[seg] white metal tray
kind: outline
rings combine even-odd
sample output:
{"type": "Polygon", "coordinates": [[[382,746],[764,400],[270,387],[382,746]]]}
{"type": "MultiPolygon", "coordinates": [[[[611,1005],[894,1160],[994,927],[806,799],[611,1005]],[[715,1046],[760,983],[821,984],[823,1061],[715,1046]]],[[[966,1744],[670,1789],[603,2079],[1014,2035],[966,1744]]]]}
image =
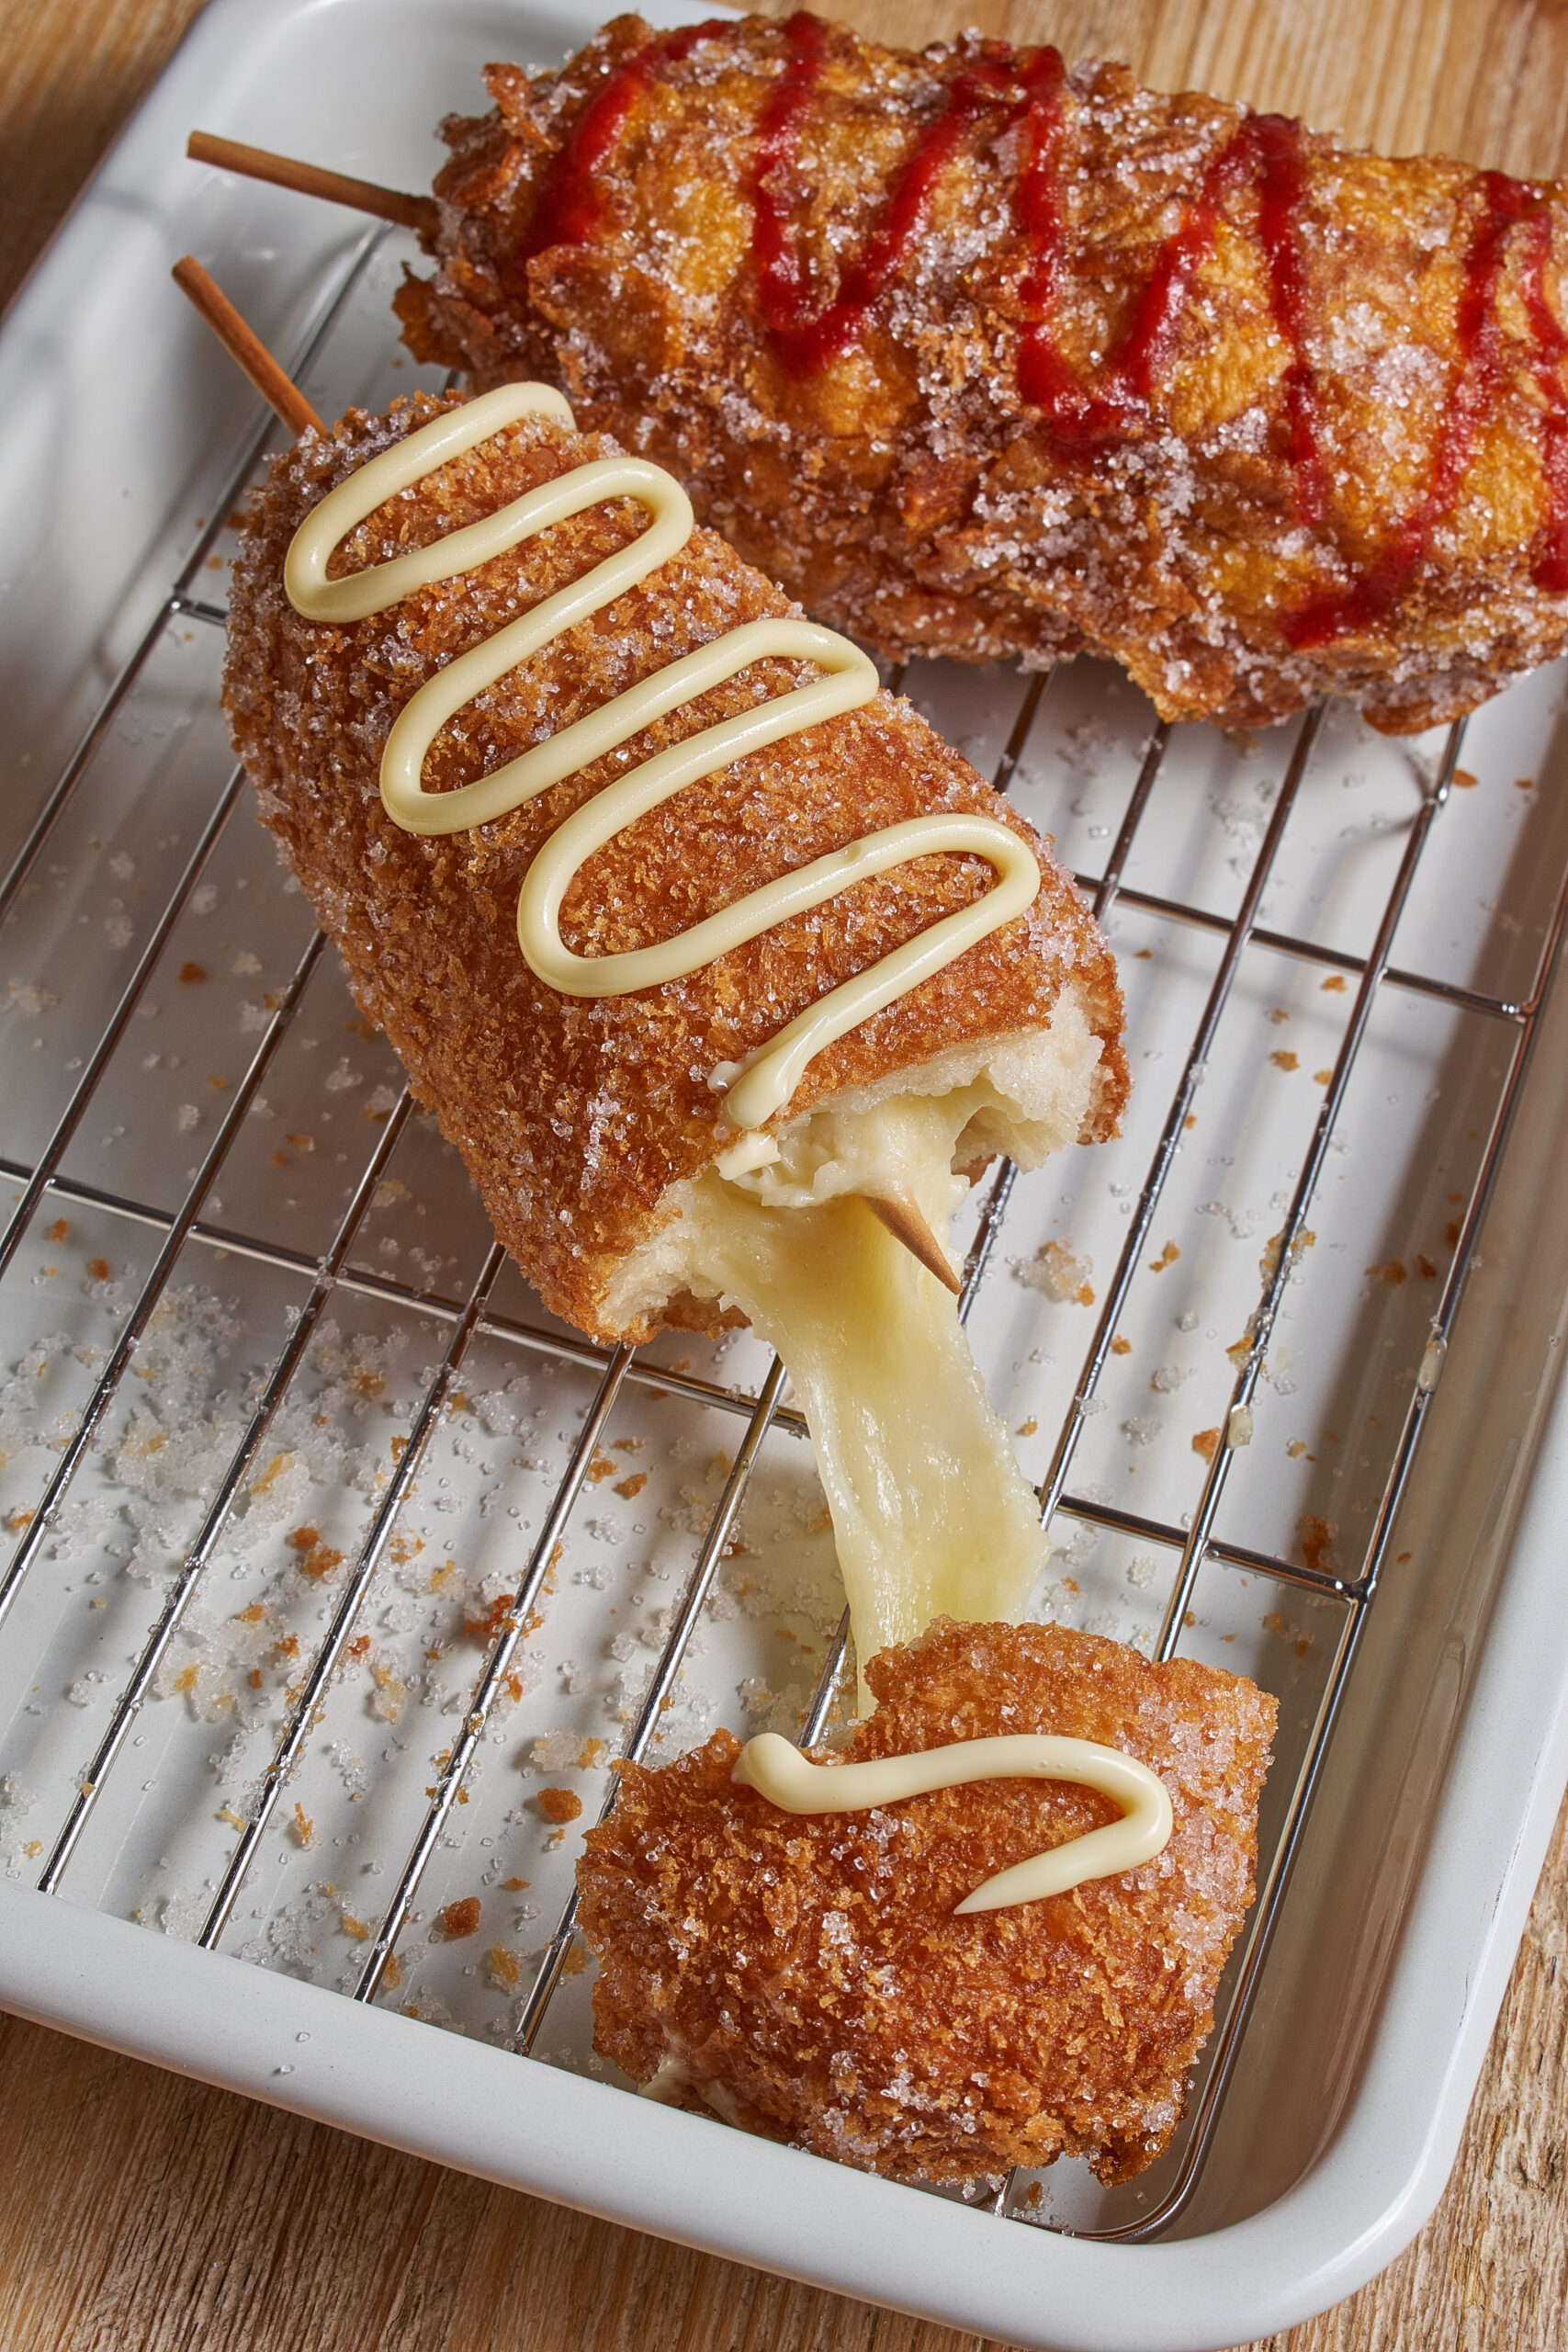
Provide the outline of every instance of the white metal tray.
{"type": "Polygon", "coordinates": [[[540,1788],[570,1786],[593,1817],[615,1752],[673,1753],[719,1721],[794,1728],[829,1700],[840,1598],[810,1455],[762,1350],[676,1339],[609,1358],[553,1321],[495,1253],[460,1170],[411,1108],[247,808],[215,707],[230,507],[261,447],[257,405],[167,282],[182,251],[202,257],[327,413],[411,387],[387,305],[406,243],[335,211],[187,164],[196,125],[413,187],[428,181],[436,115],[480,106],[483,61],[558,59],[592,28],[588,10],[382,0],[214,0],[58,238],[0,334],[5,730],[0,849],[0,1233],[14,1226],[0,1307],[0,2002],[51,2024],[506,2182],[1015,2344],[1165,2352],[1269,2334],[1343,2297],[1393,2256],[1432,2207],[1448,2170],[1568,1769],[1568,1645],[1555,1595],[1568,1473],[1556,1379],[1568,1250],[1559,1170],[1568,1123],[1568,1010],[1546,994],[1568,871],[1559,673],[1543,673],[1450,737],[1388,744],[1337,708],[1247,744],[1194,727],[1167,738],[1123,680],[1087,663],[1039,683],[933,664],[907,680],[923,708],[1049,831],[1103,908],[1127,983],[1135,1099],[1121,1142],[985,1188],[970,1212],[971,1330],[993,1392],[1055,1513],[1042,1612],[1251,1671],[1280,1695],[1281,1731],[1262,1821],[1265,1894],[1233,1965],[1183,2139],[1141,2183],[1110,2193],[1067,2165],[966,2201],[894,2187],[629,2098],[591,2055],[587,1973],[568,1909],[576,1836],[541,1815],[540,1788]],[[537,1623],[513,1656],[497,1651],[498,1598],[536,1586],[537,1623]],[[1251,1386],[1236,1343],[1260,1310],[1277,1317],[1251,1386]],[[1245,1394],[1251,1445],[1208,1447],[1245,1394]],[[447,1933],[446,1906],[479,1897],[478,1934],[447,1933]]]}

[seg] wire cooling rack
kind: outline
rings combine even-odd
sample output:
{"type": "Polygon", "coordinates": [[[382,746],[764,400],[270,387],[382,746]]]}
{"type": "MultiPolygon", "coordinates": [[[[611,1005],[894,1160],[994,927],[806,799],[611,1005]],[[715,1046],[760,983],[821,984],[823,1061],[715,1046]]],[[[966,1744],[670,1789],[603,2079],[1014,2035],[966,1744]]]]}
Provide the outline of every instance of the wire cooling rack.
{"type": "MultiPolygon", "coordinates": [[[[556,2064],[596,2073],[570,1873],[580,1828],[613,1800],[613,1760],[674,1754],[717,1722],[830,1734],[844,1688],[845,1641],[825,1510],[781,1368],[747,1337],[600,1350],[547,1315],[492,1242],[460,1170],[415,1107],[252,816],[215,707],[232,506],[275,434],[262,430],[0,885],[5,1216],[0,1243],[0,1521],[14,1539],[0,1587],[0,1850],[10,1877],[556,2064]]],[[[892,680],[1053,835],[1119,950],[1135,1090],[1123,1137],[1026,1178],[995,1168],[968,1209],[962,1312],[1041,1498],[1055,1546],[1038,1611],[1252,1673],[1280,1697],[1280,1738],[1260,1826],[1259,1890],[1175,2147],[1140,2183],[1104,2192],[1077,2165],[976,2189],[999,2216],[1115,2238],[1167,2230],[1190,2198],[1242,2046],[1302,1827],[1381,1578],[1397,1510],[1435,1392],[1563,926],[1568,829],[1539,782],[1553,753],[1559,685],[1547,674],[1446,737],[1390,744],[1332,707],[1255,740],[1160,726],[1124,680],[1087,663],[1052,675],[931,667],[892,680]]],[[[386,306],[402,241],[377,232],[326,285],[296,374],[327,413],[426,381],[393,355],[386,306]]]]}

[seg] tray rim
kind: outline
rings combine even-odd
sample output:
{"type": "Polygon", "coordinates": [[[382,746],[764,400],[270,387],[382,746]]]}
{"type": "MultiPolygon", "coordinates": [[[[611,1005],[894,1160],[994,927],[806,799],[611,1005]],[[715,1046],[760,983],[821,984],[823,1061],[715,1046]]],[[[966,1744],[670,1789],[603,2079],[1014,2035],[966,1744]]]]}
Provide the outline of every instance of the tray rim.
{"type": "MultiPolygon", "coordinates": [[[[1401,2252],[1436,2206],[1452,2162],[1568,1776],[1568,1657],[1554,1660],[1538,1634],[1556,1595],[1560,1529],[1568,1516],[1568,1394],[1560,1383],[1544,1419],[1537,1459],[1366,2061],[1327,2148],[1295,2187],[1247,2220],[1160,2245],[1099,2245],[1020,2225],[998,2235],[991,2218],[724,2128],[468,2040],[434,2034],[414,2021],[18,1885],[0,1882],[0,2007],[55,2029],[473,2174],[832,2290],[1051,2352],[1209,2352],[1292,2325],[1349,2295],[1401,2252]],[[1522,1791],[1499,1852],[1497,1787],[1522,1791]]],[[[0,322],[0,369],[90,283],[95,255],[91,198],[107,182],[141,174],[167,151],[169,127],[220,114],[243,56],[308,16],[374,9],[375,0],[207,0],[155,84],[73,201],[0,322]]],[[[591,0],[549,0],[535,13],[587,34],[602,20],[591,0]]],[[[655,22],[677,24],[699,12],[674,0],[644,0],[655,22]]]]}

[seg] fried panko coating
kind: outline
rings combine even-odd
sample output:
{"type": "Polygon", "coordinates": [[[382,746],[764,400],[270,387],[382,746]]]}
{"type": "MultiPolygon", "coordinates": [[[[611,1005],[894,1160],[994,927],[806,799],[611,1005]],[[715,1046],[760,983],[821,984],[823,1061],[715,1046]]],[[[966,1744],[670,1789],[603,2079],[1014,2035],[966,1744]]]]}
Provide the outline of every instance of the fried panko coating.
{"type": "Polygon", "coordinates": [[[994,1871],[1115,1817],[1110,1799],[1077,1785],[1020,1781],[975,1783],[857,1815],[795,1817],[729,1779],[740,1745],[727,1732],[664,1769],[625,1766],[615,1811],[587,1837],[578,1872],[584,1930],[600,1963],[593,1996],[597,2049],[639,2082],[679,2061],[670,2093],[760,2133],[901,2179],[957,2182],[1082,2153],[1106,2183],[1130,2178],[1162,2153],[1183,2110],[1186,2074],[1209,2030],[1219,1974],[1255,1890],[1256,1815],[1277,1703],[1247,1680],[1182,1658],[1153,1666],[1128,1646],[1055,1625],[957,1624],[940,1619],[916,1642],[869,1662],[877,1712],[858,1723],[840,1760],[854,1761],[994,1735],[1047,1731],[1120,1747],[1162,1776],[1175,1812],[1173,1838],[1151,1864],[1035,1904],[960,1918],[953,1906],[994,1871]]]}
{"type": "Polygon", "coordinates": [[[517,375],[559,382],[581,413],[674,471],[706,520],[817,614],[886,651],[1044,662],[1086,650],[1121,662],[1167,717],[1254,726],[1289,715],[1318,690],[1350,695],[1377,728],[1407,732],[1460,715],[1568,643],[1568,418],[1560,273],[1568,244],[1562,183],[1526,184],[1442,159],[1385,160],[1216,98],[1141,90],[1126,70],[968,36],[917,54],[883,49],[805,14],[783,25],[752,17],[660,36],[637,17],[618,17],[558,74],[488,68],[492,113],[447,120],[434,279],[408,278],[396,301],[411,348],[488,384],[517,375]]]}
{"type": "MultiPolygon", "coordinates": [[[[418,1093],[467,1162],[498,1234],[552,1309],[601,1339],[649,1336],[607,1317],[604,1294],[625,1258],[667,1218],[661,1196],[708,1164],[729,1137],[708,1080],[717,1063],[741,1060],[829,989],[991,886],[991,867],[967,855],[929,857],[853,888],[680,980],[625,997],[563,998],[538,981],[519,953],[514,910],[525,870],[547,835],[626,765],[814,674],[804,662],[761,661],[502,818],[450,837],[417,837],[389,818],[378,793],[379,759],[395,718],[434,670],[581,575],[637,534],[642,512],[626,498],[596,505],[458,578],[437,583],[354,626],[306,621],[287,601],[282,565],[296,527],[330,488],[454,403],[419,397],[379,419],[355,411],[276,459],[251,503],[234,569],[223,706],[261,810],[344,959],[358,1004],[390,1037],[418,1093]]],[[[1084,1141],[1112,1131],[1126,1089],[1120,989],[1105,942],[1043,842],[905,702],[885,694],[685,788],[588,858],[564,900],[561,935],[581,955],[605,955],[671,937],[767,880],[884,825],[934,809],[986,813],[1014,828],[1040,857],[1043,885],[1032,908],[821,1053],[809,1066],[786,1114],[958,1046],[1042,1031],[1069,993],[1100,1044],[1084,1141]]],[[[701,531],[639,585],[511,671],[440,732],[425,763],[426,788],[439,791],[489,772],[660,668],[746,621],[791,612],[789,601],[710,533],[701,531]]],[[[616,446],[533,418],[506,430],[372,514],[344,543],[336,572],[377,563],[472,521],[616,446]]],[[[675,1301],[665,1314],[715,1329],[715,1303],[675,1301]]]]}

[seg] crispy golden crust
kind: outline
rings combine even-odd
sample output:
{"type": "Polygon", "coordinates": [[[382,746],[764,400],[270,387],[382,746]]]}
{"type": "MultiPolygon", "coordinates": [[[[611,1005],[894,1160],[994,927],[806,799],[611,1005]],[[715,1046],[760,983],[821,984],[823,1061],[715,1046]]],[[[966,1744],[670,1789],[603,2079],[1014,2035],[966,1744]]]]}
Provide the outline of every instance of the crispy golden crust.
{"type": "Polygon", "coordinates": [[[1158,1771],[1172,1797],[1175,1830],[1163,1854],[1139,1871],[1025,1906],[958,1918],[954,1905],[994,1871],[1114,1817],[1109,1799],[1069,1784],[991,1781],[859,1815],[794,1817],[729,1779],[739,1744],[726,1732],[664,1770],[625,1767],[615,1812],[587,1837],[578,1873],[584,1929],[600,1962],[593,1996],[598,2050],[640,2081],[673,2053],[687,2068],[686,2104],[710,2107],[759,2132],[898,2178],[956,2181],[1085,2153],[1106,2182],[1130,2177],[1159,2155],[1182,2112],[1186,2073],[1212,2024],[1214,1987],[1254,1889],[1256,1812],[1276,1714],[1275,1701],[1245,1679],[1182,1659],[1154,1667],[1123,1645],[1054,1626],[959,1625],[940,1620],[916,1643],[872,1660],[866,1674],[880,1705],[854,1729],[846,1761],[1005,1733],[1050,1732],[1117,1746],[1158,1771]]]}
{"type": "MultiPolygon", "coordinates": [[[[519,955],[514,910],[525,868],[548,832],[624,766],[811,673],[807,664],[761,662],[481,831],[422,840],[388,819],[378,794],[379,756],[395,717],[431,672],[623,546],[639,526],[630,501],[592,509],[480,568],[351,628],[307,622],[286,601],[281,567],[293,530],[330,487],[448,405],[421,398],[378,420],[356,413],[279,458],[252,503],[235,568],[224,705],[261,808],[345,960],[358,1003],[390,1036],[418,1091],[465,1159],[499,1234],[552,1309],[602,1338],[626,1336],[605,1322],[602,1294],[623,1257],[655,1230],[667,1188],[701,1170],[720,1148],[709,1076],[717,1062],[740,1059],[834,985],[991,885],[991,869],[972,857],[934,857],[865,884],[663,989],[621,998],[567,1000],[537,982],[519,955]]],[[[954,1046],[1043,1028],[1069,981],[1102,1044],[1099,1091],[1084,1140],[1112,1131],[1126,1089],[1119,985],[1106,944],[1038,836],[903,702],[886,695],[689,787],[589,859],[564,902],[561,934],[578,953],[611,953],[670,937],[767,879],[884,825],[931,809],[982,811],[1012,826],[1041,856],[1043,887],[1032,910],[822,1054],[809,1068],[791,1112],[954,1046]]],[[[670,661],[744,621],[790,611],[787,601],[713,535],[702,532],[647,582],[510,673],[441,733],[426,764],[427,788],[446,789],[499,764],[670,661]]],[[[368,520],[345,544],[337,570],[355,570],[467,523],[615,445],[531,420],[473,452],[368,520]]]]}
{"type": "Polygon", "coordinates": [[[585,423],[612,429],[681,476],[706,520],[817,613],[889,651],[1044,660],[1087,649],[1122,662],[1167,717],[1252,725],[1286,716],[1319,689],[1353,695],[1375,726],[1408,731],[1459,714],[1568,643],[1568,441],[1557,274],[1568,236],[1561,186],[1529,188],[1443,159],[1379,160],[1284,125],[1265,220],[1265,119],[1202,96],[1147,93],[1120,66],[1080,65],[1047,106],[1036,53],[968,38],[914,56],[834,28],[782,139],[767,130],[800,39],[760,17],[718,25],[679,55],[637,17],[618,17],[558,74],[491,67],[491,114],[447,122],[435,277],[408,280],[397,302],[412,348],[489,382],[534,374],[562,384],[585,423]],[[759,186],[784,219],[811,316],[850,289],[892,219],[900,175],[976,74],[1013,78],[1013,98],[972,108],[935,177],[925,217],[871,302],[863,334],[818,368],[789,360],[760,278],[759,186]],[[1158,267],[1202,212],[1207,177],[1239,137],[1246,165],[1217,188],[1215,218],[1131,416],[1103,447],[1063,438],[1025,349],[1043,320],[1070,395],[1117,391],[1114,365],[1158,267]],[[645,71],[570,206],[551,198],[552,171],[596,97],[639,59],[645,71]],[[1371,599],[1316,637],[1301,616],[1371,582],[1371,599]]]}

